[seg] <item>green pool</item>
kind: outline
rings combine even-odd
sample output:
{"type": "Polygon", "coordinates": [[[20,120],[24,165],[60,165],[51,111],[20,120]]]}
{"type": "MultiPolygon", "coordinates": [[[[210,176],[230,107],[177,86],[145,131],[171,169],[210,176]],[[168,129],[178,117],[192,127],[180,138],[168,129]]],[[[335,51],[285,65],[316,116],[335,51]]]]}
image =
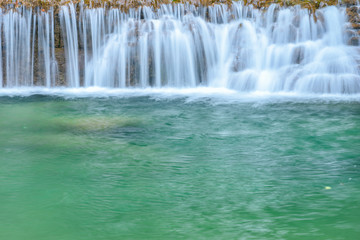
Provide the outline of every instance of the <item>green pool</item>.
{"type": "Polygon", "coordinates": [[[360,235],[360,101],[355,99],[275,97],[255,98],[249,99],[208,95],[195,97],[191,94],[172,97],[154,94],[110,96],[68,96],[36,94],[29,96],[0,96],[0,239],[9,240],[32,239],[36,240],[163,239],[358,239],[360,235]]]}

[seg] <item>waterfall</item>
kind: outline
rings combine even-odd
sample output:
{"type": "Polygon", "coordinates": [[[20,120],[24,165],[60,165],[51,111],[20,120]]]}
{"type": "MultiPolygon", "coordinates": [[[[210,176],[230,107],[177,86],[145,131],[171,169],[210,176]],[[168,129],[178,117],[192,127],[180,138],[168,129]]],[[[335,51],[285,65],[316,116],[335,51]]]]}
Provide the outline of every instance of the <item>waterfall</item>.
{"type": "Polygon", "coordinates": [[[63,35],[65,40],[64,39],[65,49],[65,54],[67,62],[67,72],[66,74],[67,78],[69,87],[79,87],[80,85],[79,69],[78,48],[78,37],[76,13],[74,5],[70,4],[69,6],[62,6],[60,13],[60,19],[62,30],[63,35]]]}
{"type": "Polygon", "coordinates": [[[43,11],[21,7],[9,11],[0,10],[0,47],[0,87],[44,86],[91,87],[124,88],[171,87],[178,88],[203,86],[227,88],[243,92],[261,91],[272,92],[291,92],[328,94],[349,94],[360,93],[359,46],[348,45],[351,36],[347,32],[349,25],[344,7],[328,7],[317,10],[313,15],[298,6],[285,8],[275,4],[270,6],[267,10],[260,10],[250,6],[244,6],[242,2],[233,2],[231,7],[222,4],[208,7],[198,7],[188,4],[161,5],[157,11],[145,6],[138,9],[131,9],[126,13],[119,9],[103,8],[90,9],[83,4],[75,5],[71,3],[61,7],[58,14],[52,9],[43,11]],[[66,65],[62,71],[58,65],[59,58],[55,53],[55,49],[63,48],[66,65]],[[58,81],[61,74],[65,75],[65,82],[58,81]],[[58,24],[61,34],[54,33],[58,24]],[[62,46],[54,43],[62,41],[62,46]]]}
{"type": "Polygon", "coordinates": [[[55,86],[55,81],[57,70],[57,63],[55,59],[54,42],[54,23],[53,12],[51,11],[48,13],[39,12],[37,16],[38,20],[38,38],[39,60],[39,69],[44,68],[43,72],[45,73],[45,80],[43,84],[47,87],[55,86]]]}
{"type": "Polygon", "coordinates": [[[0,38],[0,42],[2,49],[0,52],[0,83],[0,87],[15,87],[39,85],[49,87],[54,86],[57,72],[57,64],[55,59],[54,46],[54,18],[52,9],[47,12],[40,12],[34,13],[32,9],[27,9],[22,7],[14,11],[5,12],[0,9],[0,28],[2,31],[0,38]],[[35,74],[38,79],[35,83],[34,79],[35,74]],[[37,44],[35,44],[35,37],[37,40],[37,44]],[[34,63],[36,58],[37,64],[34,63]]]}

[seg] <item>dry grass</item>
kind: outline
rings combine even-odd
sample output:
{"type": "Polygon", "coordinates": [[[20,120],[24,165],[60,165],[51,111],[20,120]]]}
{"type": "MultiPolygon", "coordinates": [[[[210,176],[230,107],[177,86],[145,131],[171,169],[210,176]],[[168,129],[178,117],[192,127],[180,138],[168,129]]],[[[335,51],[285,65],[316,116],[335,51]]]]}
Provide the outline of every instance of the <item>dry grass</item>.
{"type": "MultiPolygon", "coordinates": [[[[69,3],[78,3],[83,1],[87,6],[93,8],[102,7],[107,6],[105,7],[119,8],[125,11],[131,8],[137,8],[143,6],[149,6],[154,8],[154,9],[158,8],[161,4],[180,3],[189,3],[198,6],[210,6],[216,4],[225,4],[230,5],[232,4],[232,0],[161,0],[71,0],[24,0],[1,0],[0,6],[5,7],[16,7],[20,6],[35,7],[39,7],[45,10],[49,9],[51,6],[56,8],[62,5],[65,5],[69,3]]],[[[289,6],[300,5],[301,7],[309,9],[312,12],[319,8],[331,5],[338,5],[338,0],[242,0],[247,5],[252,5],[256,8],[267,8],[270,4],[276,3],[282,6],[289,6]]]]}

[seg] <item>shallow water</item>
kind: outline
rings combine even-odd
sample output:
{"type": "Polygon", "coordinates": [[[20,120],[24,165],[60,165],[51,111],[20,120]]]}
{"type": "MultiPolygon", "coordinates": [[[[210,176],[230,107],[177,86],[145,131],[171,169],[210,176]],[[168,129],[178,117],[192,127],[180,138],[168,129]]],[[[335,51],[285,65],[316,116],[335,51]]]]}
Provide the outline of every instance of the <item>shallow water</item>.
{"type": "Polygon", "coordinates": [[[0,91],[0,239],[212,239],[356,239],[360,234],[360,97],[323,96],[313,97],[256,95],[243,97],[236,93],[192,92],[188,90],[153,92],[121,92],[105,93],[108,97],[89,91],[60,94],[61,90],[45,96],[44,89],[37,94],[12,90],[12,94],[0,91]]]}

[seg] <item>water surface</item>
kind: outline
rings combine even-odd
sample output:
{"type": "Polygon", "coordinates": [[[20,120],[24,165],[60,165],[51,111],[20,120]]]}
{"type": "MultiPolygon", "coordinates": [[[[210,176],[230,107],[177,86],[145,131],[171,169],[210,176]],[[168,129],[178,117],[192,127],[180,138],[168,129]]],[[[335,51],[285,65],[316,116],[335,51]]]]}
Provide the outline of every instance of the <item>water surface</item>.
{"type": "Polygon", "coordinates": [[[358,98],[322,98],[270,97],[241,99],[230,93],[227,98],[213,94],[197,97],[191,94],[168,98],[166,94],[141,94],[106,97],[85,96],[81,97],[37,94],[29,96],[1,96],[0,102],[0,238],[9,240],[20,239],[189,239],[356,239],[360,234],[360,104],[358,98]]]}

